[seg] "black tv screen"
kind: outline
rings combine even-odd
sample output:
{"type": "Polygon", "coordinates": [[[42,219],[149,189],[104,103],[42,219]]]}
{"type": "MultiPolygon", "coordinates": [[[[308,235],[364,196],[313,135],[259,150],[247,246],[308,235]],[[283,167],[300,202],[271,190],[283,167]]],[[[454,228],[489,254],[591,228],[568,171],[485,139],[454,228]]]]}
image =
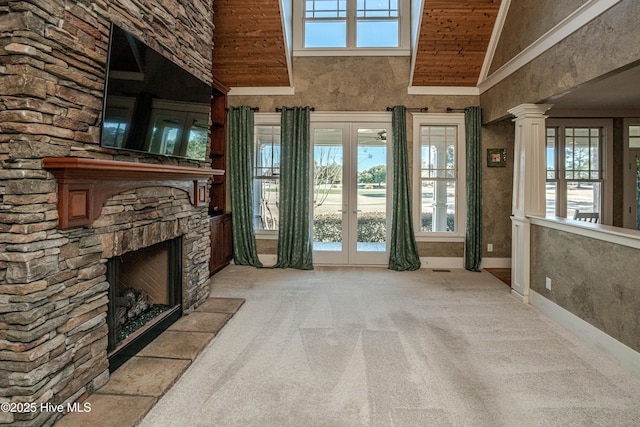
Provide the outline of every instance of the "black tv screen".
{"type": "Polygon", "coordinates": [[[130,150],[160,155],[205,160],[207,147],[211,92],[211,86],[177,65],[118,26],[111,25],[101,140],[101,146],[115,149],[130,150]]]}

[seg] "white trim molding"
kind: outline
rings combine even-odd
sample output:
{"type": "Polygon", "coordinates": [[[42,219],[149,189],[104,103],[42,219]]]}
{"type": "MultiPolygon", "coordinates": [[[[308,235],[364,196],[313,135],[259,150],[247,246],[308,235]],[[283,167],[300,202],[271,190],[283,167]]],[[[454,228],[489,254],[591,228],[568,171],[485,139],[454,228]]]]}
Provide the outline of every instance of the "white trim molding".
{"type": "Polygon", "coordinates": [[[280,0],[279,3],[282,27],[283,31],[285,46],[285,50],[288,74],[289,83],[292,87],[293,83],[292,55],[293,47],[292,38],[293,16],[292,18],[293,11],[292,0],[280,0]]]}
{"type": "Polygon", "coordinates": [[[461,257],[420,257],[421,269],[444,268],[464,269],[464,259],[461,257]]]}
{"type": "Polygon", "coordinates": [[[390,48],[344,48],[336,49],[307,48],[299,50],[295,50],[292,56],[299,57],[321,57],[325,56],[340,57],[347,56],[351,57],[360,56],[382,56],[386,57],[397,56],[402,56],[409,57],[411,54],[410,49],[390,48]]]}
{"type": "Polygon", "coordinates": [[[545,156],[545,112],[552,106],[549,104],[521,104],[507,111],[514,115],[515,129],[512,216],[512,278],[511,282],[512,294],[528,304],[530,281],[530,253],[531,239],[529,215],[543,216],[546,210],[545,201],[545,179],[546,175],[545,156]]]}
{"type": "Polygon", "coordinates": [[[295,91],[293,86],[284,86],[280,87],[232,87],[227,95],[230,96],[286,96],[294,95],[295,91]]]}
{"type": "Polygon", "coordinates": [[[640,249],[640,231],[600,224],[596,224],[558,217],[549,217],[545,218],[531,216],[530,221],[534,225],[578,235],[611,243],[636,249],[640,249]]]}
{"type": "Polygon", "coordinates": [[[487,50],[484,59],[478,81],[478,85],[486,79],[488,75],[490,67],[493,61],[496,49],[501,36],[511,2],[511,0],[502,0],[494,26],[487,50]]]}
{"type": "Polygon", "coordinates": [[[480,91],[478,87],[449,86],[409,86],[407,92],[408,95],[442,95],[465,96],[480,96],[480,91]]]}
{"type": "Polygon", "coordinates": [[[531,305],[587,344],[597,348],[601,351],[609,358],[625,369],[640,377],[640,353],[622,343],[605,333],[558,305],[532,290],[529,296],[531,305]]]}
{"type": "MultiPolygon", "coordinates": [[[[421,269],[447,268],[456,269],[464,269],[464,259],[461,257],[420,257],[421,269]]],[[[511,264],[510,258],[484,258],[481,263],[481,268],[509,268],[511,264]]],[[[277,256],[273,254],[258,254],[258,258],[263,265],[267,267],[275,265],[277,261],[277,256]]],[[[314,265],[334,265],[332,264],[328,264],[314,263],[314,265]]],[[[386,268],[389,266],[385,264],[378,266],[386,268]]],[[[374,265],[367,265],[364,267],[377,267],[374,265]]],[[[354,267],[358,265],[348,265],[354,267]]]]}
{"type": "MultiPolygon", "coordinates": [[[[420,269],[446,268],[464,269],[464,257],[420,257],[421,265],[420,269]]],[[[511,267],[511,258],[483,258],[481,262],[481,268],[507,268],[511,267]]]]}
{"type": "Polygon", "coordinates": [[[593,20],[621,1],[622,0],[589,0],[583,5],[510,60],[485,79],[478,83],[480,93],[483,93],[491,88],[518,70],[528,63],[542,54],[593,20]]]}

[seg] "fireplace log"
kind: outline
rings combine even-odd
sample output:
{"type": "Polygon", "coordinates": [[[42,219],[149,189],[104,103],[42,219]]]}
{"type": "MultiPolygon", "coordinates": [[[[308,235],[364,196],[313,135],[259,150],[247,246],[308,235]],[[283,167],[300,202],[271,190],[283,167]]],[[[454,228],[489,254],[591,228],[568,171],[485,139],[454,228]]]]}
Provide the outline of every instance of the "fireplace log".
{"type": "Polygon", "coordinates": [[[130,319],[137,317],[149,308],[148,295],[143,291],[138,291],[135,302],[132,307],[128,310],[127,314],[130,319]]]}
{"type": "Polygon", "coordinates": [[[117,308],[115,316],[117,325],[119,327],[123,326],[127,321],[127,310],[126,308],[121,306],[117,308]]]}
{"type": "Polygon", "coordinates": [[[116,297],[114,300],[115,305],[118,307],[130,308],[133,304],[133,301],[128,298],[124,297],[116,297]]]}

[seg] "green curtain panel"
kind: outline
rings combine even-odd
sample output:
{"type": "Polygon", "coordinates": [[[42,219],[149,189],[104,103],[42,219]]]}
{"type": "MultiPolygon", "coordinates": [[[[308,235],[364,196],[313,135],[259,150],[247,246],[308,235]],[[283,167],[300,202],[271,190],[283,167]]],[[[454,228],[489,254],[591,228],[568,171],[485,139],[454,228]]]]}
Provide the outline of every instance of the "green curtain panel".
{"type": "Polygon", "coordinates": [[[420,268],[420,259],[418,253],[412,221],[411,196],[409,181],[408,154],[406,132],[406,108],[402,106],[394,106],[392,112],[392,163],[393,170],[392,193],[392,211],[391,234],[389,262],[389,269],[400,271],[415,270],[420,268]]]}
{"type": "Polygon", "coordinates": [[[310,194],[310,107],[283,107],[281,114],[281,154],[280,177],[279,220],[277,262],[274,268],[293,268],[305,270],[313,270],[312,252],[310,194]]]}
{"type": "Polygon", "coordinates": [[[253,111],[250,107],[242,106],[229,108],[227,129],[229,148],[231,205],[233,214],[232,228],[234,263],[240,265],[247,265],[263,267],[258,258],[253,222],[252,185],[253,152],[254,142],[254,118],[253,111]]]}
{"type": "Polygon", "coordinates": [[[465,269],[472,271],[480,271],[480,267],[482,246],[482,190],[481,119],[481,107],[470,107],[465,110],[466,157],[466,183],[467,215],[465,241],[465,269]]]}

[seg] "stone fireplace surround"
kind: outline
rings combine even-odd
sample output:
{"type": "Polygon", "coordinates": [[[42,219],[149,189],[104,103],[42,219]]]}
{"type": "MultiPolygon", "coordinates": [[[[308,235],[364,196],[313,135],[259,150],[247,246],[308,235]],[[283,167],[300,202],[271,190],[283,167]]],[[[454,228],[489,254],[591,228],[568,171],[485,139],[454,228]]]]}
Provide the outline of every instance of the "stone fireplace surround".
{"type": "MultiPolygon", "coordinates": [[[[110,22],[117,23],[205,81],[211,81],[212,23],[212,2],[201,0],[19,0],[0,5],[0,28],[0,40],[0,403],[11,402],[64,404],[82,400],[109,381],[106,314],[107,300],[106,259],[182,235],[183,249],[183,312],[189,313],[208,296],[210,246],[207,207],[193,201],[192,193],[160,181],[108,195],[91,224],[60,226],[59,182],[45,166],[44,158],[85,158],[130,163],[207,168],[208,164],[120,152],[99,147],[99,141],[106,55],[110,22]]],[[[0,425],[51,425],[60,414],[39,411],[22,413],[0,413],[0,425]]]]}

